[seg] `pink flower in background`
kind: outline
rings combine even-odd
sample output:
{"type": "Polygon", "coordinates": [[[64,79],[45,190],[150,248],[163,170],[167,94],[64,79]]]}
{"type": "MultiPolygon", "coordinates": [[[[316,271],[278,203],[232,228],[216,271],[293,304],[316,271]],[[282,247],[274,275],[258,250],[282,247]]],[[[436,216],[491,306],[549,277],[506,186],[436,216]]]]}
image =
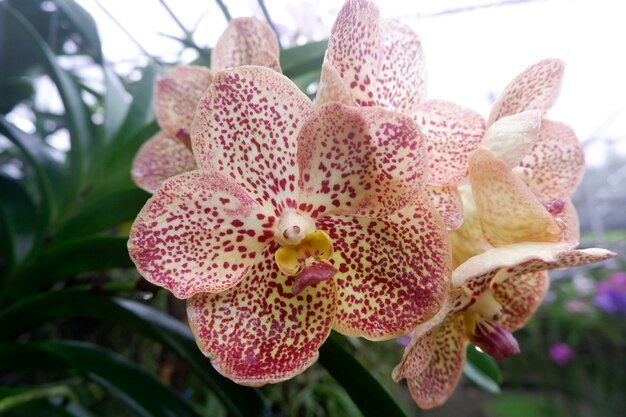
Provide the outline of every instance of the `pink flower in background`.
{"type": "Polygon", "coordinates": [[[554,361],[557,365],[562,366],[566,365],[574,359],[576,355],[575,351],[568,345],[563,342],[559,342],[552,345],[549,350],[549,355],[552,361],[554,361]]]}
{"type": "Polygon", "coordinates": [[[599,283],[596,288],[596,295],[594,299],[594,305],[608,314],[622,315],[626,316],[626,272],[622,271],[618,271],[599,283]]]}

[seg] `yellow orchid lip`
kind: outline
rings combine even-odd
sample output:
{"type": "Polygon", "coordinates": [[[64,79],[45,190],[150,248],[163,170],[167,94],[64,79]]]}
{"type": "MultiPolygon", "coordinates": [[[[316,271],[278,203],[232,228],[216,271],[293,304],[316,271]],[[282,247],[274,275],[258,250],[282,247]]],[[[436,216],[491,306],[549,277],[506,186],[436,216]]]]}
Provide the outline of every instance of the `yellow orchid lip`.
{"type": "Polygon", "coordinates": [[[278,249],[275,254],[275,260],[281,272],[287,276],[295,275],[307,266],[307,262],[311,257],[317,261],[326,261],[333,255],[333,246],[331,238],[322,230],[316,230],[306,236],[295,245],[285,245],[278,249]]]}

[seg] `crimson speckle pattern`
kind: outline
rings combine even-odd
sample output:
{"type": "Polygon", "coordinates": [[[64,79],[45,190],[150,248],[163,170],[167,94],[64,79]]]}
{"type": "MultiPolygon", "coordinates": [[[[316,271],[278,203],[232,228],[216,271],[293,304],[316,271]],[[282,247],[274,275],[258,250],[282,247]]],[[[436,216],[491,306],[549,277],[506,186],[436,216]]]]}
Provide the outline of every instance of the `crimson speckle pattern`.
{"type": "Polygon", "coordinates": [[[439,326],[434,329],[434,347],[429,364],[419,375],[407,379],[409,390],[412,397],[420,407],[427,409],[443,404],[454,390],[460,378],[465,360],[465,351],[467,343],[462,316],[458,314],[452,314],[439,326]]]}
{"type": "Polygon", "coordinates": [[[317,213],[379,217],[395,212],[410,204],[422,187],[425,155],[424,140],[413,121],[408,117],[379,108],[350,107],[339,103],[331,103],[320,108],[304,125],[298,138],[297,160],[300,171],[299,181],[301,190],[299,200],[312,204],[312,211],[317,213]]]}
{"type": "Polygon", "coordinates": [[[268,243],[275,220],[271,211],[263,208],[239,186],[228,178],[219,174],[194,171],[168,179],[146,204],[133,224],[128,243],[129,253],[143,277],[155,284],[166,288],[179,298],[187,298],[197,293],[222,291],[235,285],[246,275],[249,268],[253,265],[258,254],[268,243]]]}
{"type": "Polygon", "coordinates": [[[375,82],[378,78],[380,67],[380,46],[381,26],[378,8],[372,3],[366,0],[348,0],[340,11],[331,30],[325,61],[336,69],[346,85],[351,89],[352,95],[358,104],[362,106],[373,106],[378,105],[375,95],[376,91],[375,82]]]}
{"type": "Polygon", "coordinates": [[[376,97],[379,105],[385,108],[405,114],[410,114],[413,109],[426,98],[426,71],[425,60],[420,38],[410,27],[393,20],[382,21],[380,45],[381,63],[375,84],[376,88],[376,97]]]}
{"type": "Polygon", "coordinates": [[[479,146],[485,132],[485,123],[483,118],[480,114],[451,102],[440,100],[430,100],[423,103],[412,113],[412,117],[423,132],[427,142],[429,161],[429,173],[428,184],[443,186],[456,184],[466,179],[469,155],[479,146]]]}
{"type": "Polygon", "coordinates": [[[141,188],[150,193],[154,193],[164,180],[173,176],[196,169],[196,165],[192,152],[178,140],[171,138],[161,131],[144,143],[135,156],[132,166],[131,174],[134,182],[141,188]]]}
{"type": "Polygon", "coordinates": [[[457,187],[453,186],[442,187],[430,186],[426,186],[425,189],[442,218],[447,229],[450,231],[458,229],[463,223],[464,218],[462,201],[458,191],[457,187]]]}
{"type": "Polygon", "coordinates": [[[177,66],[169,72],[167,76],[157,82],[155,92],[155,110],[159,125],[170,137],[175,138],[181,129],[189,129],[199,100],[212,81],[212,75],[210,70],[204,67],[194,66],[177,66]]]}
{"type": "Polygon", "coordinates": [[[293,197],[297,186],[298,169],[296,165],[296,138],[302,125],[310,112],[311,102],[295,85],[282,75],[263,67],[248,66],[216,74],[212,87],[202,99],[191,130],[192,146],[200,170],[223,172],[239,183],[260,202],[270,202],[277,210],[277,214],[285,207],[294,207],[293,197]]]}
{"type": "Polygon", "coordinates": [[[544,297],[549,287],[549,277],[547,271],[540,271],[510,278],[502,283],[493,286],[494,293],[494,297],[498,303],[502,306],[502,317],[498,320],[508,331],[512,332],[524,326],[527,321],[537,309],[544,297]]]}
{"type": "Polygon", "coordinates": [[[338,271],[334,278],[337,283],[339,305],[335,322],[335,330],[347,335],[362,336],[371,340],[382,340],[408,333],[417,325],[432,317],[440,308],[446,292],[446,282],[450,272],[450,254],[446,236],[440,217],[426,196],[421,198],[415,205],[384,219],[351,218],[345,217],[326,217],[318,219],[317,224],[320,229],[327,231],[333,241],[335,252],[330,262],[338,271]]]}
{"type": "Polygon", "coordinates": [[[471,155],[469,167],[469,176],[473,194],[480,219],[483,232],[488,241],[495,246],[499,246],[519,242],[535,241],[540,242],[556,242],[561,240],[563,236],[562,229],[522,180],[518,177],[502,162],[486,149],[480,148],[471,155]]]}
{"type": "Polygon", "coordinates": [[[190,325],[201,349],[211,360],[213,365],[219,372],[241,384],[256,386],[271,382],[278,382],[298,374],[317,359],[317,349],[326,339],[331,331],[336,305],[334,283],[332,279],[306,287],[300,294],[294,295],[291,290],[295,278],[281,275],[272,256],[278,247],[273,243],[264,250],[246,278],[238,286],[219,294],[199,294],[188,300],[188,314],[190,325]]]}
{"type": "Polygon", "coordinates": [[[316,95],[314,105],[318,107],[331,102],[336,102],[354,106],[357,105],[352,96],[351,91],[347,85],[343,81],[337,70],[326,62],[324,62],[322,67],[319,86],[316,95]]]}
{"type": "Polygon", "coordinates": [[[537,141],[529,153],[521,160],[520,167],[533,169],[533,174],[528,185],[535,191],[546,198],[561,199],[569,197],[576,188],[583,176],[585,164],[584,151],[573,130],[565,124],[543,119],[537,141]]]}
{"type": "Polygon", "coordinates": [[[504,90],[495,102],[490,115],[488,119],[487,126],[491,126],[495,121],[505,116],[519,113],[525,110],[534,109],[547,110],[554,104],[560,92],[562,79],[564,71],[565,64],[561,61],[557,59],[545,59],[529,67],[516,77],[504,90]]]}
{"type": "Polygon", "coordinates": [[[279,45],[275,34],[271,27],[263,21],[252,17],[234,18],[220,37],[213,50],[211,66],[215,72],[244,65],[263,65],[280,72],[280,67],[278,63],[279,51],[279,45]]]}

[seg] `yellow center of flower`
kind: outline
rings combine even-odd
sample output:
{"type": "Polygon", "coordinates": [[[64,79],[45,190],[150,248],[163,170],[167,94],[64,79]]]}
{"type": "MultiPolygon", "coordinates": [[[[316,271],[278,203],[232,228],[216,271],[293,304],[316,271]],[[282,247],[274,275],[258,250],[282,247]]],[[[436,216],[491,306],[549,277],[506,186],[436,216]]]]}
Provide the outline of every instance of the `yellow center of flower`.
{"type": "Polygon", "coordinates": [[[317,261],[326,261],[333,255],[333,246],[332,241],[328,235],[321,230],[317,230],[313,220],[306,216],[298,213],[294,210],[289,210],[282,215],[275,232],[275,239],[282,246],[275,252],[275,260],[281,272],[288,276],[296,275],[305,267],[317,261]]]}

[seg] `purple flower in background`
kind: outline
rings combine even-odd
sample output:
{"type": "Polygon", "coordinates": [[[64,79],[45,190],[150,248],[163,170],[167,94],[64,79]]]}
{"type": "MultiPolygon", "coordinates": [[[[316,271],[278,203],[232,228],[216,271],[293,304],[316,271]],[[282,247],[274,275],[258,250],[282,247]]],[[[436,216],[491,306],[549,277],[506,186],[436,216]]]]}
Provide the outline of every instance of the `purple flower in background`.
{"type": "Polygon", "coordinates": [[[563,342],[557,342],[550,347],[549,352],[550,357],[556,364],[560,366],[564,366],[575,358],[576,354],[571,348],[570,346],[563,342]]]}
{"type": "Polygon", "coordinates": [[[596,295],[594,299],[594,305],[608,314],[622,315],[626,316],[626,272],[618,271],[599,283],[596,288],[596,295]]]}

